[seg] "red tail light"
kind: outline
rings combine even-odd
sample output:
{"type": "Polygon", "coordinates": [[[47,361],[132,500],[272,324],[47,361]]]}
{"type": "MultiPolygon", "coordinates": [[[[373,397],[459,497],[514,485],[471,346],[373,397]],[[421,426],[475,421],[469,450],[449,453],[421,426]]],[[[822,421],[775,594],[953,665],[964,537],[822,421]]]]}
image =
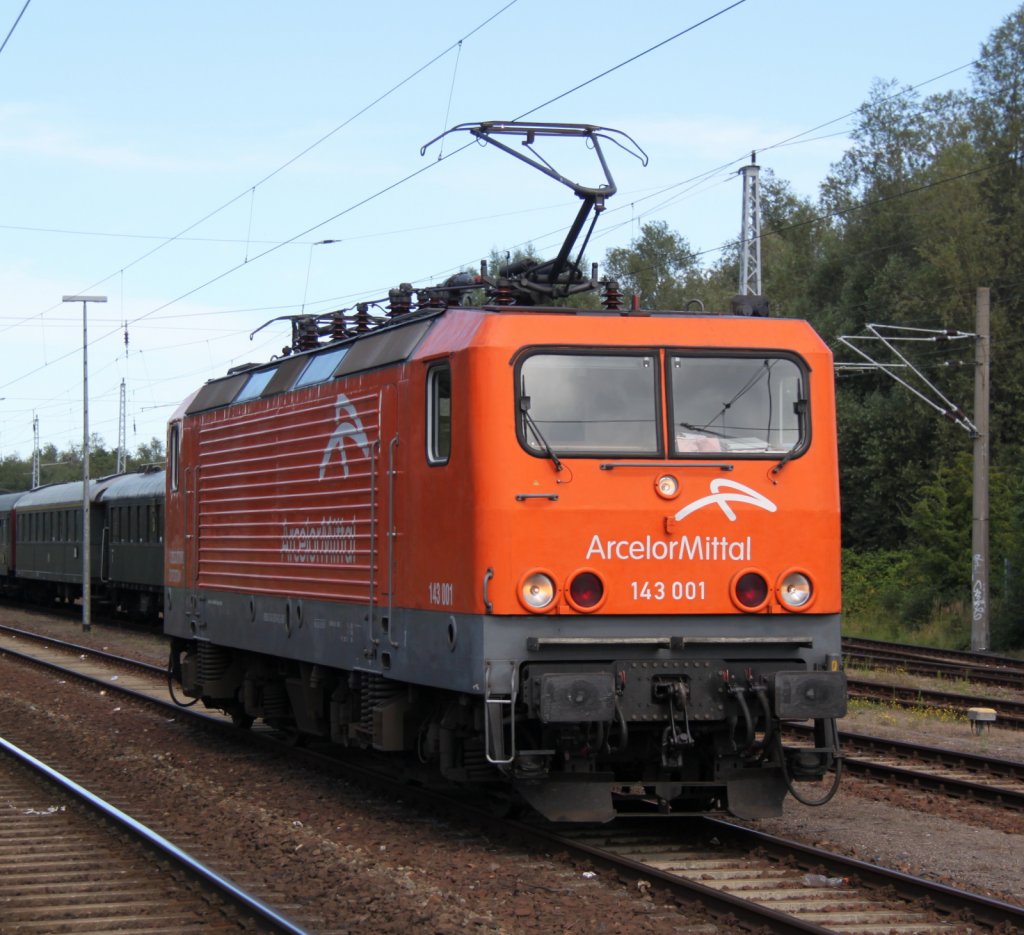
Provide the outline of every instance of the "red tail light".
{"type": "Polygon", "coordinates": [[[603,582],[595,572],[583,571],[576,574],[571,581],[568,594],[569,602],[575,609],[583,611],[591,611],[597,608],[603,601],[605,594],[603,582]]]}
{"type": "Polygon", "coordinates": [[[740,575],[734,586],[734,592],[735,600],[742,609],[753,610],[760,609],[767,601],[769,590],[767,581],[760,573],[753,571],[747,571],[740,575]]]}

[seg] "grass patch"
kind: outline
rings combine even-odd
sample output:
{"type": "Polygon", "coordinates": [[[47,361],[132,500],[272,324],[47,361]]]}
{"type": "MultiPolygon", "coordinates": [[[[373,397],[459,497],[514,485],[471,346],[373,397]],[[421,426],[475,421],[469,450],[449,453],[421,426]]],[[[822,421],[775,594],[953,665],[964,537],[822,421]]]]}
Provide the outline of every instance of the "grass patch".
{"type": "Polygon", "coordinates": [[[852,698],[848,701],[848,709],[851,715],[856,713],[869,714],[880,723],[896,726],[909,720],[913,722],[938,721],[942,723],[957,724],[968,722],[965,711],[956,707],[947,705],[937,707],[913,703],[852,698]]]}

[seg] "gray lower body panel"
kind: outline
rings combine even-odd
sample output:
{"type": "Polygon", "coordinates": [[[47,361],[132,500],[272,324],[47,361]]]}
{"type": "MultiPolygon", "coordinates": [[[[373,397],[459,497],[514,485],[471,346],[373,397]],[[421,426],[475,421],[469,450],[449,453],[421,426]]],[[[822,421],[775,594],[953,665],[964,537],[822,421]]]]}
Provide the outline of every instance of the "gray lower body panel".
{"type": "Polygon", "coordinates": [[[611,616],[523,616],[502,617],[393,608],[390,614],[376,607],[211,591],[193,596],[183,589],[166,589],[164,632],[185,639],[197,639],[280,658],[317,663],[339,669],[373,672],[395,680],[474,694],[512,691],[515,674],[523,663],[592,662],[596,664],[628,659],[653,667],[687,661],[696,666],[705,663],[711,678],[713,665],[735,666],[736,677],[744,663],[761,661],[796,670],[826,668],[828,659],[840,659],[839,615],[611,616]]]}

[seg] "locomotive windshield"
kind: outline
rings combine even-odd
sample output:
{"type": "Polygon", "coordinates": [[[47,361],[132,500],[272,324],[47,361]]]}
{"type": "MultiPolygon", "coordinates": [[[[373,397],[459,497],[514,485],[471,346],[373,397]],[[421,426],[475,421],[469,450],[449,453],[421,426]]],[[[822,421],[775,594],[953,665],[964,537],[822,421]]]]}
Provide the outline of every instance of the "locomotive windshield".
{"type": "Polygon", "coordinates": [[[525,360],[520,370],[520,433],[525,445],[535,453],[542,454],[549,448],[556,453],[573,454],[591,453],[656,456],[659,450],[658,366],[654,355],[607,355],[546,353],[533,355],[525,360]]]}
{"type": "Polygon", "coordinates": [[[523,361],[519,371],[518,430],[523,445],[534,454],[614,456],[681,457],[719,456],[782,457],[805,444],[806,379],[804,369],[791,357],[758,355],[692,354],[664,352],[670,436],[666,445],[662,428],[659,353],[594,354],[558,352],[532,354],[523,361]]]}
{"type": "Polygon", "coordinates": [[[806,406],[803,373],[794,360],[780,357],[748,356],[692,356],[672,355],[668,365],[670,417],[674,435],[673,451],[678,454],[713,452],[779,455],[795,450],[802,442],[802,414],[806,406]]]}

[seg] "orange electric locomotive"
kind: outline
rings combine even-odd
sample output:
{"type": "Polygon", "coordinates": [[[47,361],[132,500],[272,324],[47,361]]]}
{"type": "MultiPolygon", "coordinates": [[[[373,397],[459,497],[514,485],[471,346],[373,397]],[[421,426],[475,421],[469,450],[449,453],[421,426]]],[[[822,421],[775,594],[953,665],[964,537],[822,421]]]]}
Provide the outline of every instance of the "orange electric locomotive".
{"type": "MultiPolygon", "coordinates": [[[[846,692],[840,657],[839,501],[831,353],[806,323],[768,317],[622,310],[613,286],[600,310],[546,307],[540,303],[588,286],[575,263],[562,259],[425,290],[394,290],[388,316],[293,321],[296,351],[271,363],[246,367],[203,386],[170,421],[167,503],[165,629],[173,639],[173,670],[185,693],[236,716],[395,754],[454,781],[501,784],[553,820],[607,820],[620,811],[725,809],[747,818],[777,814],[786,795],[838,765],[835,719],[845,714],[846,692]],[[787,748],[780,738],[786,720],[814,721],[814,744],[787,748]]],[[[598,150],[608,131],[577,125],[482,124],[470,129],[489,142],[504,134],[583,136],[598,150]]],[[[588,210],[614,190],[610,178],[599,190],[574,186],[588,210]]]]}

